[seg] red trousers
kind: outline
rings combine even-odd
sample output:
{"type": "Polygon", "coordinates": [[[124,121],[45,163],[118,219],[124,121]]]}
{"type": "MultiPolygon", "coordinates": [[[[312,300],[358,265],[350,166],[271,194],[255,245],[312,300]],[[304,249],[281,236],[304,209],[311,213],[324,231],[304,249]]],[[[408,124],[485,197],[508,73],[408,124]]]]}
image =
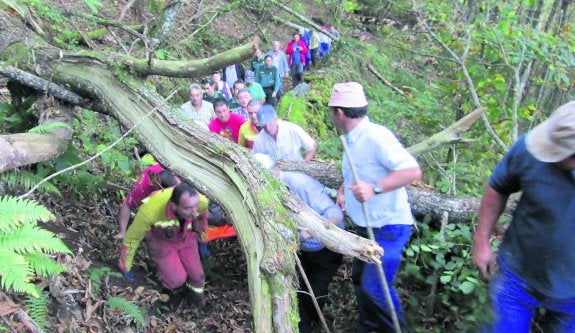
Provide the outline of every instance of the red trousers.
{"type": "Polygon", "coordinates": [[[174,289],[180,287],[186,283],[196,288],[203,288],[205,283],[205,278],[203,268],[201,264],[198,248],[198,235],[190,230],[186,230],[182,233],[179,228],[175,228],[172,238],[167,239],[165,229],[159,228],[153,228],[146,236],[148,243],[149,252],[150,256],[156,265],[160,279],[164,287],[170,289],[174,289]]]}

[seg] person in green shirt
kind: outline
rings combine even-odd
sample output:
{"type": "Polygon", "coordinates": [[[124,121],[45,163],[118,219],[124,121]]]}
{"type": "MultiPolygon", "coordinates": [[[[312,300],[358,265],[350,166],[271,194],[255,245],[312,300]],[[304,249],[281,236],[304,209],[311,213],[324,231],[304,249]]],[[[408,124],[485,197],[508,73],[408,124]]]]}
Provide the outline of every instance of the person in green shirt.
{"type": "MultiPolygon", "coordinates": [[[[258,68],[264,65],[264,59],[262,55],[262,53],[260,49],[256,49],[254,57],[251,59],[250,66],[251,70],[255,72],[258,68]]],[[[247,80],[247,75],[246,77],[246,82],[247,80]]]]}
{"type": "MultiPolygon", "coordinates": [[[[264,101],[266,99],[266,95],[260,83],[256,82],[254,72],[250,71],[246,71],[245,76],[246,76],[245,87],[250,93],[252,99],[264,101]]],[[[260,68],[262,67],[258,67],[258,71],[260,68]]]]}
{"type": "Polygon", "coordinates": [[[265,94],[265,104],[276,105],[276,98],[281,87],[281,79],[278,73],[278,69],[273,65],[273,59],[270,55],[266,55],[264,62],[264,66],[261,67],[256,71],[255,80],[260,83],[262,87],[265,94]]]}
{"type": "Polygon", "coordinates": [[[214,100],[218,98],[224,97],[224,95],[220,92],[222,91],[217,90],[217,85],[215,81],[211,78],[207,78],[201,81],[203,91],[203,100],[208,102],[212,104],[214,100]]]}
{"type": "Polygon", "coordinates": [[[311,30],[310,33],[311,34],[310,45],[311,61],[315,67],[316,63],[317,65],[318,58],[318,54],[320,45],[320,41],[318,32],[316,31],[311,30]]]}

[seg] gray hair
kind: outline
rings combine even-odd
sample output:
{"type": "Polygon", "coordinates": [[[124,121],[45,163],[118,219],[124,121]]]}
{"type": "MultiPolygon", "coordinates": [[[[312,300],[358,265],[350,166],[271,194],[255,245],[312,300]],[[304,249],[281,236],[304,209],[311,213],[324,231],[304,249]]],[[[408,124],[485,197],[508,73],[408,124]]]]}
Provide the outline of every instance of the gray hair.
{"type": "Polygon", "coordinates": [[[246,93],[250,94],[250,98],[251,96],[251,94],[249,90],[244,88],[244,89],[239,90],[237,94],[238,97],[241,93],[248,92],[246,93]]]}
{"type": "Polygon", "coordinates": [[[202,88],[199,84],[195,83],[194,83],[189,86],[189,91],[193,90],[197,90],[201,92],[202,90],[202,88]]]}
{"type": "Polygon", "coordinates": [[[253,99],[249,101],[247,105],[249,107],[251,107],[263,105],[262,101],[261,100],[253,99]]]}

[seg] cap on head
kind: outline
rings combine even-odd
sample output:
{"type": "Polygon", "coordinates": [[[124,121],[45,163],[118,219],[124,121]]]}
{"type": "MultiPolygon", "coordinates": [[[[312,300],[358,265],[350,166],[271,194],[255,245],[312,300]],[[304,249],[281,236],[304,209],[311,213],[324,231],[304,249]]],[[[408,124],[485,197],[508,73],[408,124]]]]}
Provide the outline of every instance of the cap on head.
{"type": "Polygon", "coordinates": [[[368,103],[364,93],[363,87],[359,83],[355,82],[348,82],[346,83],[338,83],[334,85],[332,92],[331,97],[329,101],[328,106],[337,107],[343,107],[347,108],[354,107],[365,107],[368,103]]]}
{"type": "Polygon", "coordinates": [[[266,154],[260,153],[255,153],[253,156],[265,169],[270,170],[275,166],[275,162],[272,157],[266,154]]]}
{"type": "Polygon", "coordinates": [[[553,163],[561,161],[575,154],[575,101],[572,101],[558,108],[548,119],[541,123],[529,132],[526,137],[526,146],[528,151],[537,159],[543,162],[553,163]]]}
{"type": "Polygon", "coordinates": [[[245,82],[248,83],[253,83],[254,81],[255,75],[253,71],[249,71],[249,70],[245,72],[245,82]]]}
{"type": "Polygon", "coordinates": [[[274,107],[268,104],[264,104],[257,112],[258,125],[262,126],[267,125],[276,119],[277,115],[276,111],[274,107]]]}

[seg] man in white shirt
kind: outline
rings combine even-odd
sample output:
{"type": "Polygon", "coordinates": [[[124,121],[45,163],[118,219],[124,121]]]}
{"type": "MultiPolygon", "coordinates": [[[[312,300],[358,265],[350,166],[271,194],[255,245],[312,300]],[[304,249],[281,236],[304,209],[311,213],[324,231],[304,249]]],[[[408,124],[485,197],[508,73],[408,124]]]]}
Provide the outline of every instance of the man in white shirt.
{"type": "Polygon", "coordinates": [[[203,100],[202,89],[200,85],[196,84],[191,84],[189,90],[189,101],[180,106],[180,114],[187,119],[194,121],[197,124],[207,127],[208,123],[215,117],[214,109],[212,103],[203,100]]]}
{"type": "Polygon", "coordinates": [[[257,113],[258,123],[263,129],[256,137],[254,141],[254,153],[261,153],[269,155],[275,160],[311,161],[317,149],[316,141],[298,125],[287,121],[278,120],[277,114],[274,107],[270,105],[263,105],[257,113]],[[302,147],[305,151],[305,155],[302,157],[302,147]]]}

